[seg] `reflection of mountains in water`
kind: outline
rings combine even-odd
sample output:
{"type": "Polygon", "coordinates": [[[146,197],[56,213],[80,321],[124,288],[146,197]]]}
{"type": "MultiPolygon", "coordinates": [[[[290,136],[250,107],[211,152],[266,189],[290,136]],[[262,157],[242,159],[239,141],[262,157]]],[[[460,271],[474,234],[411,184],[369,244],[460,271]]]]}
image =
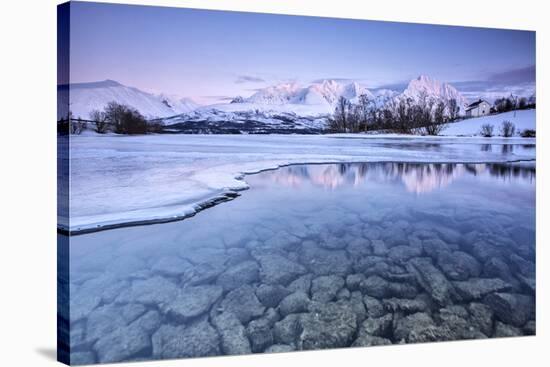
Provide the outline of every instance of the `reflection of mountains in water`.
{"type": "Polygon", "coordinates": [[[534,182],[536,174],[534,162],[522,163],[470,164],[442,163],[357,163],[323,164],[289,166],[270,172],[265,178],[282,185],[292,187],[298,187],[308,184],[331,189],[335,189],[342,186],[357,186],[367,181],[378,182],[403,182],[408,192],[421,193],[426,193],[449,185],[458,178],[466,175],[479,176],[487,175],[505,180],[517,179],[534,182]]]}

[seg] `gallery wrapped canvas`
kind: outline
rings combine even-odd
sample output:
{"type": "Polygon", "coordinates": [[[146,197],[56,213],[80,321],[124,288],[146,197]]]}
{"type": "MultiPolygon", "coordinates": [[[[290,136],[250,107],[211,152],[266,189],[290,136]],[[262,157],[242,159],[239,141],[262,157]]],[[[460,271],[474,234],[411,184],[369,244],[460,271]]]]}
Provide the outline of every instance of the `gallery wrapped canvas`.
{"type": "Polygon", "coordinates": [[[71,365],[342,348],[532,335],[536,334],[535,225],[536,148],[535,31],[449,26],[82,2],[70,2],[58,6],[58,360],[71,365]]]}

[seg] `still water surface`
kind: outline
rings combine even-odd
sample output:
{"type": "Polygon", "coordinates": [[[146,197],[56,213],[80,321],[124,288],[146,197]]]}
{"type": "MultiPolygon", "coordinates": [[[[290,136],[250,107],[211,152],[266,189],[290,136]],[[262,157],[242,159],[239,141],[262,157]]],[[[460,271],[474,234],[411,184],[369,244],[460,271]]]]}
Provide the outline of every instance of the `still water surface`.
{"type": "Polygon", "coordinates": [[[70,238],[71,359],[74,364],[280,351],[524,335],[535,333],[535,162],[503,164],[424,164],[388,163],[302,165],[290,166],[245,177],[251,188],[235,200],[208,209],[182,222],[116,229],[70,238]]]}

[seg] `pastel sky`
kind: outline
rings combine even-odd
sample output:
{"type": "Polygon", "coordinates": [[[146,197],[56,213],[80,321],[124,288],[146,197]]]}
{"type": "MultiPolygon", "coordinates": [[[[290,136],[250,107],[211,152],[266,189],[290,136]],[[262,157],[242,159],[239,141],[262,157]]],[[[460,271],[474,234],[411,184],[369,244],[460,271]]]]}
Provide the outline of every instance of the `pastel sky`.
{"type": "Polygon", "coordinates": [[[423,74],[451,83],[468,96],[495,94],[534,90],[535,72],[535,32],[467,27],[457,27],[386,22],[199,10],[160,7],[71,2],[71,83],[110,79],[145,90],[190,97],[201,103],[220,102],[237,95],[249,96],[259,88],[285,81],[294,81],[305,84],[321,79],[353,79],[364,83],[370,88],[388,87],[401,90],[408,80],[423,74]]]}

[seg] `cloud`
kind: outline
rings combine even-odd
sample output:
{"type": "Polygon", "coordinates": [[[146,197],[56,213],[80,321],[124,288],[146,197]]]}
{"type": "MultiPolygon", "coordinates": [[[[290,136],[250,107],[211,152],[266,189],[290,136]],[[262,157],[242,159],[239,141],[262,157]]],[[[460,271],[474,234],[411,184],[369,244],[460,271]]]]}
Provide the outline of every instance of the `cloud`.
{"type": "Polygon", "coordinates": [[[259,77],[252,76],[248,75],[239,75],[235,81],[236,84],[251,83],[261,83],[265,82],[265,80],[259,77]]]}
{"type": "Polygon", "coordinates": [[[395,91],[399,92],[403,92],[407,87],[409,83],[409,81],[400,81],[402,82],[397,82],[389,84],[383,84],[371,89],[373,91],[382,90],[386,89],[395,91]]]}
{"type": "Polygon", "coordinates": [[[463,81],[449,83],[454,86],[466,97],[470,99],[482,98],[493,99],[511,94],[523,96],[529,96],[535,93],[536,69],[535,65],[531,65],[526,67],[512,69],[500,72],[490,73],[485,80],[463,81]]]}
{"type": "Polygon", "coordinates": [[[346,83],[350,83],[354,81],[358,81],[360,79],[344,78],[339,77],[335,77],[333,78],[327,78],[317,79],[310,82],[313,83],[321,83],[324,81],[329,80],[333,80],[337,82],[346,83]]]}
{"type": "Polygon", "coordinates": [[[236,97],[231,96],[221,95],[211,95],[207,96],[200,96],[200,98],[205,99],[219,101],[230,101],[234,99],[236,97]]]}
{"type": "Polygon", "coordinates": [[[508,70],[503,72],[493,73],[488,77],[488,81],[499,83],[508,84],[517,84],[522,83],[535,82],[536,78],[536,65],[530,65],[530,66],[508,70]]]}

